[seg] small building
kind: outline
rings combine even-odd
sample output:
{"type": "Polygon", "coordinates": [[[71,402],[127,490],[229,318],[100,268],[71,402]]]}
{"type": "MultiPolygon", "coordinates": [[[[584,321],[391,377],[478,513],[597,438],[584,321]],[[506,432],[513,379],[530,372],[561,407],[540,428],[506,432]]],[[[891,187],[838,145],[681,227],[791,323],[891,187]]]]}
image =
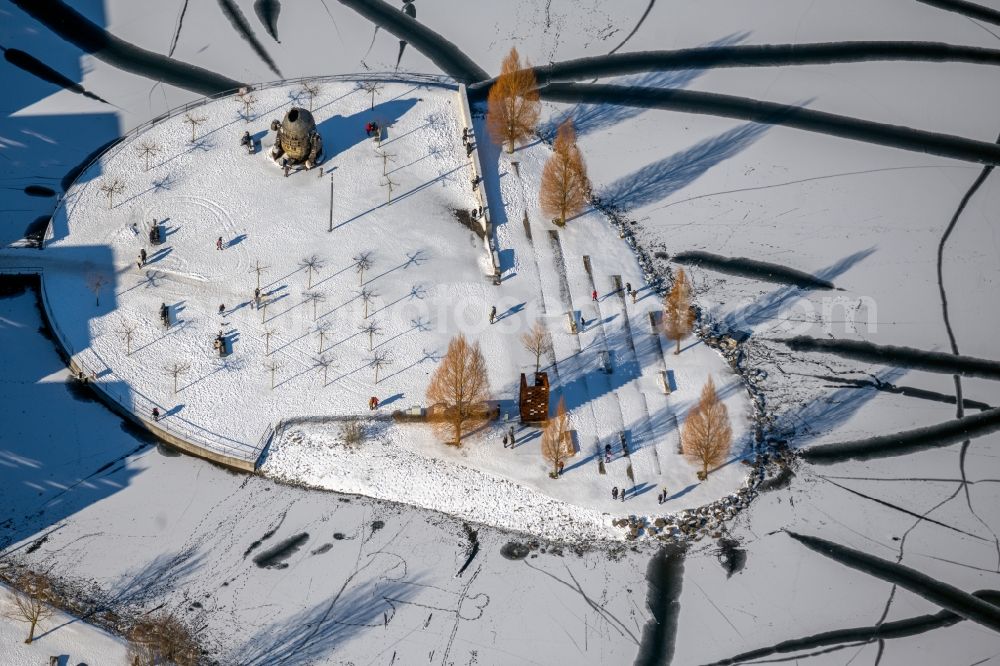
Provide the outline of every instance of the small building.
{"type": "Polygon", "coordinates": [[[521,373],[520,378],[519,406],[520,420],[524,423],[537,423],[548,420],[549,404],[549,397],[550,389],[546,372],[536,372],[534,378],[534,386],[529,385],[525,373],[521,373]]]}

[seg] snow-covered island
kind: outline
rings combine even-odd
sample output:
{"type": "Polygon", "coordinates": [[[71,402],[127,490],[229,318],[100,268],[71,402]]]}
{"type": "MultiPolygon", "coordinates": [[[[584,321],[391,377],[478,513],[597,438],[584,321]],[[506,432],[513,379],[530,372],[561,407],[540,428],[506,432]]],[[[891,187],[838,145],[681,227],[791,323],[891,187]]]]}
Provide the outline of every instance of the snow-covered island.
{"type": "Polygon", "coordinates": [[[693,337],[682,340],[679,355],[656,323],[664,297],[646,283],[635,256],[606,217],[595,210],[559,229],[539,211],[538,190],[551,147],[540,141],[511,157],[491,143],[487,127],[477,121],[464,142],[465,88],[423,81],[385,81],[371,94],[357,81],[336,79],[264,87],[250,94],[209,101],[136,133],[92,165],[68,192],[46,245],[44,289],[53,326],[86,376],[139,418],[201,449],[248,460],[263,474],[283,481],[407,503],[526,533],[573,541],[626,536],[610,521],[632,514],[660,517],[731,495],[747,477],[738,455],[747,448],[748,396],[722,356],[693,337]],[[378,418],[427,406],[428,380],[457,333],[480,344],[499,415],[456,448],[427,425],[378,418]],[[521,339],[538,321],[552,343],[539,361],[551,384],[550,413],[565,399],[573,441],[561,475],[551,479],[538,423],[522,424],[518,410],[521,372],[534,379],[535,359],[521,339]],[[696,465],[680,454],[680,427],[710,375],[733,419],[733,454],[701,484],[696,465]],[[268,127],[300,106],[311,110],[325,149],[321,165],[284,172],[271,153],[275,135],[268,127]],[[371,439],[359,448],[342,444],[340,430],[351,416],[363,418],[371,439]],[[484,238],[477,208],[488,203],[491,239],[484,238]],[[486,184],[471,186],[480,168],[486,184]],[[248,131],[254,150],[239,141],[248,131]]]}

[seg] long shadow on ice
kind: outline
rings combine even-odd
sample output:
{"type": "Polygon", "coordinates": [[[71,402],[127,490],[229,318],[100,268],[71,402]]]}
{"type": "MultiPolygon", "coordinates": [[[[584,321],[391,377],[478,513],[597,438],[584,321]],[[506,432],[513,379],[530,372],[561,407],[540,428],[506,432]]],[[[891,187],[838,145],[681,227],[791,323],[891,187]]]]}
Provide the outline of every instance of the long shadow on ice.
{"type": "Polygon", "coordinates": [[[645,206],[662,200],[692,183],[711,168],[741,152],[768,131],[769,125],[747,123],[700,142],[689,148],[646,166],[598,190],[597,199],[604,205],[622,209],[631,209],[645,206]]]}
{"type": "Polygon", "coordinates": [[[4,426],[0,431],[0,504],[4,509],[0,525],[0,559],[22,549],[43,549],[48,542],[58,542],[58,532],[50,527],[124,488],[138,472],[126,462],[149,448],[149,441],[119,427],[122,421],[89,395],[84,386],[58,375],[66,367],[48,338],[41,317],[35,290],[0,299],[0,328],[0,401],[4,406],[4,426]]]}
{"type": "MultiPolygon", "coordinates": [[[[577,104],[556,114],[539,126],[538,134],[546,140],[552,140],[555,136],[558,126],[567,119],[572,119],[578,136],[607,129],[639,115],[643,113],[645,109],[612,104],[577,104]]],[[[684,87],[701,76],[705,70],[697,68],[688,68],[672,71],[657,71],[622,77],[613,82],[623,85],[657,88],[679,88],[684,87]]],[[[741,43],[749,33],[741,33],[727,36],[707,45],[707,49],[741,43]]]]}

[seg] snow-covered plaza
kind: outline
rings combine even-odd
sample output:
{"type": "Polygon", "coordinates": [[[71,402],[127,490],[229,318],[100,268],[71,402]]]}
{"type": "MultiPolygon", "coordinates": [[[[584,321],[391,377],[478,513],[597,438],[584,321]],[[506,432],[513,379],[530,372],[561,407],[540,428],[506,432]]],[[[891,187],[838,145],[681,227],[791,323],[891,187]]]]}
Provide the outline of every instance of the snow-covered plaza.
{"type": "Polygon", "coordinates": [[[485,127],[475,127],[488,200],[506,203],[491,208],[502,281],[494,285],[492,260],[469,212],[476,207],[472,166],[462,142],[460,94],[454,86],[387,81],[372,95],[356,81],[329,80],[309,97],[299,83],[257,89],[249,123],[238,95],[211,101],[143,130],[95,163],[69,192],[46,248],[45,292],[56,332],[103,391],[148,422],[157,408],[157,426],[198,447],[255,461],[263,473],[281,480],[405,502],[520,531],[566,539],[623,537],[610,523],[622,515],[662,516],[723,497],[739,488],[747,472],[738,462],[749,404],[745,391],[722,357],[692,336],[678,355],[649,319],[662,308],[661,296],[645,284],[634,254],[603,215],[591,211],[560,231],[538,212],[537,187],[549,147],[541,142],[516,154],[517,168],[488,140],[485,127]],[[445,446],[427,425],[385,422],[388,413],[426,405],[426,385],[450,338],[461,332],[480,343],[502,416],[460,449],[445,446]],[[519,373],[534,373],[534,361],[519,337],[540,319],[553,338],[554,353],[542,359],[557,399],[565,397],[578,451],[555,481],[539,447],[539,430],[517,422],[519,373]],[[679,450],[679,426],[708,376],[712,374],[735,422],[735,456],[701,484],[679,450]],[[327,157],[319,167],[285,173],[268,155],[274,134],[267,127],[296,105],[312,107],[327,157]],[[374,440],[361,452],[337,444],[343,417],[368,416],[371,396],[381,401],[370,427],[374,440]],[[370,120],[383,126],[381,142],[365,135],[370,120]],[[249,131],[257,149],[250,155],[238,138],[249,131]],[[163,243],[149,243],[154,219],[164,234],[163,243]],[[507,449],[500,441],[513,425],[517,446],[507,449]],[[625,502],[612,497],[612,488],[629,489],[625,502]],[[115,180],[123,185],[118,194],[101,187],[115,180]],[[581,323],[571,332],[569,312],[581,323]],[[222,336],[225,354],[214,344],[222,336]]]}

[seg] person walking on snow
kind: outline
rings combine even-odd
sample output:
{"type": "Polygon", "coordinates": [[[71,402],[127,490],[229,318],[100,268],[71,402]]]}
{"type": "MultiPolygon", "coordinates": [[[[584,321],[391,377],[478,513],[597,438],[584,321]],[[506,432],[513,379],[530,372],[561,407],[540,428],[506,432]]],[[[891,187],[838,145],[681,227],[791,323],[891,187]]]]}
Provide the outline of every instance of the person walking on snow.
{"type": "Polygon", "coordinates": [[[224,304],[220,304],[218,309],[218,313],[221,315],[224,314],[225,310],[226,309],[224,304]]]}
{"type": "Polygon", "coordinates": [[[598,292],[595,290],[593,290],[591,295],[592,297],[592,301],[596,302],[597,300],[598,302],[598,292]]]}
{"type": "Polygon", "coordinates": [[[626,282],[626,287],[625,291],[630,294],[632,292],[632,288],[630,282],[626,282]]]}
{"type": "Polygon", "coordinates": [[[154,407],[152,411],[152,415],[154,419],[154,421],[158,421],[160,417],[160,413],[158,409],[159,408],[154,407]]]}
{"type": "Polygon", "coordinates": [[[377,397],[373,396],[369,398],[369,409],[373,411],[377,408],[378,404],[378,400],[377,397]]]}
{"type": "Polygon", "coordinates": [[[220,236],[217,240],[216,244],[217,250],[221,251],[223,248],[223,240],[220,236]]]}
{"type": "Polygon", "coordinates": [[[496,306],[492,306],[489,316],[490,325],[494,323],[496,319],[497,311],[496,306]]]}
{"type": "Polygon", "coordinates": [[[254,295],[254,305],[255,309],[259,309],[260,305],[260,300],[261,292],[259,287],[255,288],[254,295]]]}
{"type": "Polygon", "coordinates": [[[619,493],[617,486],[614,486],[612,490],[612,496],[613,500],[617,500],[618,498],[618,491],[619,493]]]}
{"type": "Polygon", "coordinates": [[[631,291],[631,295],[633,304],[636,304],[637,300],[637,292],[638,291],[635,290],[631,291]]]}
{"type": "Polygon", "coordinates": [[[508,446],[508,437],[505,433],[502,439],[502,440],[504,448],[507,448],[508,446]]]}
{"type": "Polygon", "coordinates": [[[511,448],[513,448],[515,443],[515,438],[514,427],[511,425],[508,432],[511,446],[511,448]]]}

